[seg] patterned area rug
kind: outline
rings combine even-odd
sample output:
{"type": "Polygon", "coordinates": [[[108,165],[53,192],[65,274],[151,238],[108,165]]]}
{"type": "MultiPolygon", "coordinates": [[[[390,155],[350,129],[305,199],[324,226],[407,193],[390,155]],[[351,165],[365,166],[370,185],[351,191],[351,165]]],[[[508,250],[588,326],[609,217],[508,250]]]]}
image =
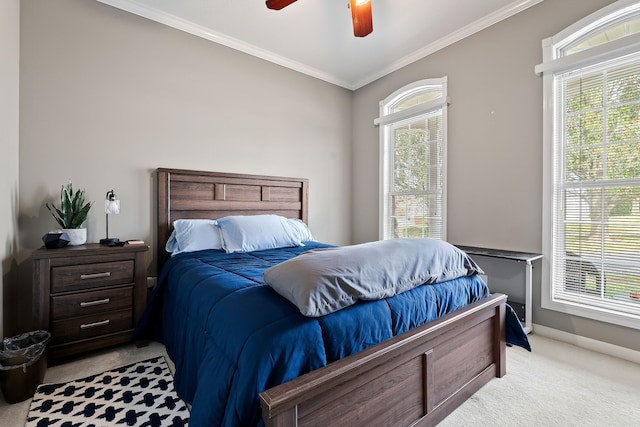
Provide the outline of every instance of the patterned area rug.
{"type": "Polygon", "coordinates": [[[188,426],[189,412],[185,404],[177,395],[173,386],[173,379],[164,357],[161,356],[67,383],[51,384],[43,384],[39,386],[30,405],[25,427],[56,426],[74,427],[87,426],[176,426],[188,426]]]}

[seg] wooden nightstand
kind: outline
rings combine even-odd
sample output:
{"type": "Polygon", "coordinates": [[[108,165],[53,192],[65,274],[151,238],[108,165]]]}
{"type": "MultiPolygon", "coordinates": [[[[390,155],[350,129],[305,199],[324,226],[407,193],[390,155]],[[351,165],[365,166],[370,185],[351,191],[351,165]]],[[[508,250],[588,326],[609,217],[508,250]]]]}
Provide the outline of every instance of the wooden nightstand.
{"type": "Polygon", "coordinates": [[[35,327],[52,333],[47,356],[52,360],[83,352],[130,341],[135,326],[144,311],[147,293],[146,278],[148,246],[144,245],[107,246],[98,244],[88,244],[80,246],[69,246],[59,249],[40,248],[32,253],[33,267],[33,310],[35,327]]]}

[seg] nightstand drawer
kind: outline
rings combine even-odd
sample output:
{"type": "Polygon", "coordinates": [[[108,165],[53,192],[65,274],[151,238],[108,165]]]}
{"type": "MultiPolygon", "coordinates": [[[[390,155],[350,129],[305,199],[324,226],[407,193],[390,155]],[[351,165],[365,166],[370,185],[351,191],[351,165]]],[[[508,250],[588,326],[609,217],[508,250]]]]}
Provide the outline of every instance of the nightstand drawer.
{"type": "Polygon", "coordinates": [[[52,345],[90,338],[114,332],[117,332],[133,328],[132,313],[130,309],[112,312],[101,313],[73,318],[66,320],[61,320],[52,322],[52,345]]]}
{"type": "Polygon", "coordinates": [[[61,296],[55,296],[51,298],[51,317],[53,321],[67,319],[71,317],[120,310],[124,309],[131,310],[133,302],[133,286],[107,290],[98,290],[78,293],[61,296]]]}
{"type": "Polygon", "coordinates": [[[86,289],[110,285],[130,283],[134,281],[134,260],[126,260],[120,261],[62,266],[52,268],[51,277],[51,293],[86,289]]]}

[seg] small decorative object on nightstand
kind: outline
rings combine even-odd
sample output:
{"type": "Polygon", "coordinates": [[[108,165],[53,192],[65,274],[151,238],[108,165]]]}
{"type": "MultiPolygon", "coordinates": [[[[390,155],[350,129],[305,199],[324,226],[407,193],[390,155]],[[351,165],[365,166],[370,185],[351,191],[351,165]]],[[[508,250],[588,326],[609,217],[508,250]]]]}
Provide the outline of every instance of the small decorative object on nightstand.
{"type": "Polygon", "coordinates": [[[111,190],[106,193],[105,205],[106,221],[106,238],[100,240],[100,244],[105,244],[110,245],[115,244],[119,242],[119,238],[109,238],[109,215],[114,214],[120,214],[120,200],[118,200],[113,190],[111,190]]]}
{"type": "Polygon", "coordinates": [[[136,324],[144,311],[147,294],[146,278],[148,245],[107,246],[98,244],[87,244],[79,246],[68,246],[57,250],[39,249],[32,254],[34,270],[33,283],[35,328],[51,331],[51,339],[48,350],[49,359],[56,360],[70,355],[130,341],[136,324]]]}
{"type": "Polygon", "coordinates": [[[86,228],[82,228],[93,202],[85,202],[85,190],[79,190],[74,193],[71,181],[65,186],[62,186],[60,196],[60,208],[56,207],[53,203],[46,203],[47,208],[53,216],[57,223],[62,227],[62,231],[68,236],[69,241],[68,245],[82,245],[86,243],[87,235],[86,228]]]}
{"type": "Polygon", "coordinates": [[[67,245],[70,241],[69,237],[67,233],[61,232],[52,232],[45,234],[42,238],[43,242],[46,248],[51,249],[56,249],[61,248],[67,245]]]}

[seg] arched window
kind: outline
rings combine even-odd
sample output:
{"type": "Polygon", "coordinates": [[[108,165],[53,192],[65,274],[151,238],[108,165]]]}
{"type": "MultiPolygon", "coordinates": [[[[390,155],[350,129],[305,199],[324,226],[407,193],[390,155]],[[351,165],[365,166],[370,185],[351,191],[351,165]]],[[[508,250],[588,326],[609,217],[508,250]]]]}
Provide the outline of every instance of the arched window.
{"type": "Polygon", "coordinates": [[[380,127],[380,239],[388,239],[406,237],[425,237],[446,239],[446,142],[447,78],[443,78],[422,80],[403,87],[380,102],[380,117],[373,122],[380,127]]]}
{"type": "Polygon", "coordinates": [[[535,68],[544,78],[544,149],[543,250],[544,254],[542,307],[640,329],[640,208],[640,2],[620,0],[602,9],[543,42],[544,63],[535,68]]]}

